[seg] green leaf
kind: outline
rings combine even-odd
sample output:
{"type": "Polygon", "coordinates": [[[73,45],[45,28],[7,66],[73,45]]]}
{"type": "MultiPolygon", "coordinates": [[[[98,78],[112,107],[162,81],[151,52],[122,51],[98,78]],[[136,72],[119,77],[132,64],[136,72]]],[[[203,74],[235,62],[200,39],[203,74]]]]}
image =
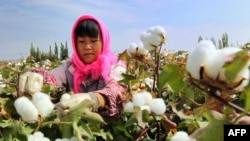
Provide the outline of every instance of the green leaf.
{"type": "Polygon", "coordinates": [[[128,127],[135,124],[137,121],[136,116],[134,113],[133,115],[129,117],[129,118],[126,122],[124,126],[124,127],[128,127]]]}
{"type": "Polygon", "coordinates": [[[93,135],[91,130],[87,125],[86,123],[82,122],[81,123],[79,127],[75,121],[73,124],[73,127],[77,135],[84,136],[88,138],[91,138],[93,135]]]}
{"type": "Polygon", "coordinates": [[[98,124],[106,124],[106,123],[102,117],[97,113],[89,111],[90,110],[86,110],[84,111],[83,112],[81,118],[86,121],[90,123],[95,125],[98,124]]]}
{"type": "Polygon", "coordinates": [[[225,66],[225,75],[227,80],[231,82],[233,82],[235,79],[238,73],[246,66],[249,61],[248,51],[242,50],[244,51],[237,52],[233,62],[230,63],[225,65],[224,68],[225,66]]]}
{"type": "Polygon", "coordinates": [[[223,132],[224,124],[227,124],[226,120],[222,119],[223,120],[216,119],[211,113],[210,115],[211,119],[210,119],[209,123],[197,137],[196,139],[199,141],[223,141],[224,136],[223,132]]]}
{"type": "Polygon", "coordinates": [[[244,107],[246,111],[250,111],[250,86],[249,84],[246,88],[246,90],[241,94],[245,96],[244,98],[245,102],[245,107],[244,107]]]}
{"type": "Polygon", "coordinates": [[[169,65],[166,65],[162,71],[159,76],[159,88],[160,92],[161,92],[163,88],[167,83],[170,86],[173,91],[177,93],[181,91],[184,86],[183,78],[183,76],[184,78],[183,73],[178,65],[171,64],[167,64],[169,65]]]}

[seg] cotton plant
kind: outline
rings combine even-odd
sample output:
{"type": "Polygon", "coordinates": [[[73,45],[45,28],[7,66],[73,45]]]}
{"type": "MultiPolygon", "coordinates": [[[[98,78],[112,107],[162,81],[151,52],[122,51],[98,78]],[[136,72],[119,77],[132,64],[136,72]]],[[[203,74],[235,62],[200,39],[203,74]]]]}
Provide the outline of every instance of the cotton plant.
{"type": "Polygon", "coordinates": [[[28,97],[24,96],[19,97],[15,100],[14,105],[18,114],[19,114],[24,121],[29,122],[35,122],[39,120],[39,115],[43,118],[47,117],[53,110],[54,109],[54,105],[47,94],[40,92],[36,92],[32,97],[30,100],[28,97]]]}
{"type": "Polygon", "coordinates": [[[143,43],[144,47],[150,51],[151,51],[157,48],[166,42],[166,33],[165,29],[161,26],[153,26],[149,28],[148,29],[148,30],[141,33],[140,38],[143,43]]]}
{"type": "Polygon", "coordinates": [[[36,132],[32,134],[29,134],[27,135],[28,141],[51,141],[49,138],[45,137],[43,133],[39,131],[36,132]]]}
{"type": "Polygon", "coordinates": [[[143,43],[141,42],[137,43],[131,43],[128,48],[127,50],[127,54],[131,57],[135,57],[144,58],[147,56],[149,51],[145,48],[144,47],[143,43]]]}
{"type": "Polygon", "coordinates": [[[241,64],[241,67],[236,76],[234,79],[229,81],[226,76],[226,66],[227,66],[232,63],[237,59],[239,58],[238,52],[239,53],[244,50],[240,49],[242,48],[234,47],[228,47],[221,49],[217,49],[215,45],[209,40],[204,40],[200,41],[196,48],[192,51],[190,53],[188,56],[186,66],[188,72],[190,73],[191,77],[197,80],[206,79],[208,78],[211,81],[225,82],[225,85],[232,85],[234,84],[238,86],[234,88],[233,89],[237,91],[241,91],[248,85],[250,76],[249,74],[249,70],[250,62],[249,57],[245,57],[248,59],[241,61],[245,63],[241,64]],[[203,69],[202,74],[201,73],[201,69],[203,69]]]}
{"type": "Polygon", "coordinates": [[[145,92],[140,92],[135,94],[134,93],[131,101],[127,101],[124,105],[124,111],[127,112],[131,113],[135,113],[137,118],[138,124],[143,127],[144,127],[148,124],[142,121],[142,111],[147,109],[148,113],[152,113],[156,115],[162,115],[165,113],[166,109],[166,105],[163,99],[159,98],[153,98],[150,92],[144,91],[145,92]]]}

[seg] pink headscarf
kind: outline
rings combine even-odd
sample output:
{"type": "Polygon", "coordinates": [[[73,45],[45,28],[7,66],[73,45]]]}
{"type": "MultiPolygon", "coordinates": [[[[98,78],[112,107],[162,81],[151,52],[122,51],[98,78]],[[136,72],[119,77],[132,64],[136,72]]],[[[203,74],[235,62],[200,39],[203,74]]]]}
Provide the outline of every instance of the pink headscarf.
{"type": "Polygon", "coordinates": [[[109,74],[111,67],[111,65],[117,62],[117,56],[111,51],[110,46],[110,37],[108,29],[106,27],[101,21],[94,17],[90,15],[84,15],[79,17],[73,26],[72,33],[72,42],[73,50],[72,61],[75,67],[74,78],[73,77],[74,85],[74,92],[77,93],[81,92],[80,86],[81,82],[85,80],[90,74],[92,78],[92,79],[96,80],[102,76],[105,81],[109,81],[109,74]],[[84,64],[80,59],[78,55],[77,50],[75,46],[75,38],[74,31],[78,24],[84,20],[88,20],[86,19],[91,19],[97,22],[98,25],[102,35],[102,41],[103,45],[102,52],[98,58],[97,59],[97,60],[90,64],[84,64]]]}

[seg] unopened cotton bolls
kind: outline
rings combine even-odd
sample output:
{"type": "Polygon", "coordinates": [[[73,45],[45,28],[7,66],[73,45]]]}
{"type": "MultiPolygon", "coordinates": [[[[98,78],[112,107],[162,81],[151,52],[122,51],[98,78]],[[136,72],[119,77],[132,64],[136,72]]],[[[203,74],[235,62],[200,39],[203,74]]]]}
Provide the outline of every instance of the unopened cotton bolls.
{"type": "Polygon", "coordinates": [[[16,109],[18,114],[21,116],[24,121],[30,122],[34,122],[38,120],[38,111],[31,101],[26,97],[22,96],[24,97],[19,97],[19,98],[15,100],[14,105],[16,109]]]}
{"type": "Polygon", "coordinates": [[[207,67],[206,66],[209,61],[210,63],[212,59],[211,55],[214,55],[215,51],[216,53],[216,48],[213,43],[212,41],[208,40],[203,40],[199,42],[199,43],[195,49],[189,53],[187,60],[186,66],[187,70],[191,75],[193,78],[199,80],[200,78],[200,70],[201,66],[207,67]]]}
{"type": "Polygon", "coordinates": [[[32,101],[38,110],[42,117],[46,117],[47,116],[51,113],[54,108],[54,105],[50,99],[49,95],[39,92],[36,92],[32,97],[32,101]]]}
{"type": "Polygon", "coordinates": [[[196,139],[189,137],[187,133],[183,131],[179,131],[173,135],[170,141],[196,141],[196,139]]]}
{"type": "Polygon", "coordinates": [[[163,115],[165,113],[166,109],[166,105],[163,99],[161,98],[157,98],[153,99],[149,106],[150,106],[151,111],[157,115],[163,115]]]}

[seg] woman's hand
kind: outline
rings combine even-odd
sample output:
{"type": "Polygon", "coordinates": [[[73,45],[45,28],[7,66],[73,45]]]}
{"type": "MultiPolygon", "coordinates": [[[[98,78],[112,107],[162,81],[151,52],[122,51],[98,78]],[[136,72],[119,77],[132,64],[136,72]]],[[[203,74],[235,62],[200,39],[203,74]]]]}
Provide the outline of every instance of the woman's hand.
{"type": "Polygon", "coordinates": [[[63,99],[58,103],[54,106],[59,110],[67,110],[67,109],[71,110],[75,108],[82,102],[85,100],[88,100],[91,104],[92,105],[93,103],[94,110],[97,110],[98,106],[98,100],[95,94],[91,92],[87,93],[82,93],[70,95],[69,98],[65,99],[63,99]]]}

